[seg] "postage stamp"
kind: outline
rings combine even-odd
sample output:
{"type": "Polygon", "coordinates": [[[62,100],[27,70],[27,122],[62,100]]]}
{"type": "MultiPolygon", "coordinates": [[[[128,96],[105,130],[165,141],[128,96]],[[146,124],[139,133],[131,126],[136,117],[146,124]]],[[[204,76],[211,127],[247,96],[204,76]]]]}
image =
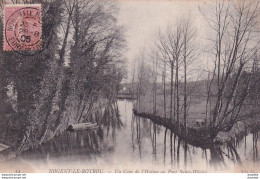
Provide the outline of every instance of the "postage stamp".
{"type": "Polygon", "coordinates": [[[13,5],[5,5],[4,10],[4,42],[3,47],[5,51],[36,51],[41,50],[42,46],[42,23],[41,4],[19,4],[13,5]]]}

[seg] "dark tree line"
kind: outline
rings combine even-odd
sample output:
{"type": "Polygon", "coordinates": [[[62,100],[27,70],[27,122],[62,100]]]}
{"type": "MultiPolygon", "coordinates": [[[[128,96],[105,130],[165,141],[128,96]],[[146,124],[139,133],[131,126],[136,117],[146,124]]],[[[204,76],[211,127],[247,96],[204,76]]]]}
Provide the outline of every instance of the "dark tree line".
{"type": "MultiPolygon", "coordinates": [[[[43,51],[32,56],[28,56],[13,52],[0,51],[1,58],[0,73],[0,88],[1,92],[0,111],[3,118],[11,118],[14,125],[17,129],[21,129],[19,135],[17,151],[22,151],[28,146],[35,146],[51,138],[64,130],[69,123],[75,123],[86,119],[90,114],[93,107],[99,103],[103,103],[107,101],[113,103],[119,88],[119,84],[125,75],[125,70],[123,66],[122,50],[124,49],[124,40],[122,27],[118,26],[116,17],[118,9],[117,4],[113,2],[85,0],[56,0],[52,1],[34,1],[33,3],[42,3],[42,29],[43,51]]],[[[1,17],[1,35],[3,34],[2,15],[1,17]]],[[[3,41],[3,37],[1,36],[1,42],[3,41]]]]}

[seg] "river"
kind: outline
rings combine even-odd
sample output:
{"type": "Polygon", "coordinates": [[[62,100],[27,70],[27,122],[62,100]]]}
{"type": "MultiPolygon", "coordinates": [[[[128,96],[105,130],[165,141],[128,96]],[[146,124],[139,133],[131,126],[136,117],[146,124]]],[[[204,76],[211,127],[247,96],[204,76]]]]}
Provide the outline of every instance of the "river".
{"type": "Polygon", "coordinates": [[[206,150],[189,145],[178,139],[179,138],[169,131],[165,131],[165,128],[152,123],[149,119],[140,118],[132,114],[133,101],[125,100],[119,100],[117,103],[118,108],[117,115],[110,116],[106,113],[103,117],[102,130],[71,132],[67,131],[42,145],[36,149],[30,149],[15,159],[20,165],[26,166],[32,171],[50,172],[51,169],[72,168],[99,169],[105,172],[159,172],[163,171],[170,172],[199,172],[222,171],[236,171],[241,172],[251,165],[255,166],[259,165],[259,159],[258,152],[259,144],[258,133],[250,134],[243,139],[230,145],[215,147],[206,150]]]}

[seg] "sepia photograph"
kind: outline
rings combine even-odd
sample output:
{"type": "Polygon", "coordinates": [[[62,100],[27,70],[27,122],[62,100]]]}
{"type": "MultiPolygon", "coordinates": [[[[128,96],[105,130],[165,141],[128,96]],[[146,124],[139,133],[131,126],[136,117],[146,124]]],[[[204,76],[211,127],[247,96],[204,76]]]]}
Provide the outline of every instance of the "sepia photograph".
{"type": "Polygon", "coordinates": [[[260,0],[0,0],[0,173],[159,173],[200,173],[260,173],[260,158],[258,154],[260,143],[258,136],[260,129],[260,0]]]}

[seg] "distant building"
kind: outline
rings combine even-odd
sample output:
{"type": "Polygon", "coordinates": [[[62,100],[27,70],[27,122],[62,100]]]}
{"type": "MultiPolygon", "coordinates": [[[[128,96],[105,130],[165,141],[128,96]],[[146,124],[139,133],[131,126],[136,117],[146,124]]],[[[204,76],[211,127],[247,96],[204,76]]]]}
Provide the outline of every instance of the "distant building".
{"type": "Polygon", "coordinates": [[[121,91],[120,89],[119,93],[127,93],[128,91],[128,90],[124,85],[122,89],[121,87],[121,91]]]}

